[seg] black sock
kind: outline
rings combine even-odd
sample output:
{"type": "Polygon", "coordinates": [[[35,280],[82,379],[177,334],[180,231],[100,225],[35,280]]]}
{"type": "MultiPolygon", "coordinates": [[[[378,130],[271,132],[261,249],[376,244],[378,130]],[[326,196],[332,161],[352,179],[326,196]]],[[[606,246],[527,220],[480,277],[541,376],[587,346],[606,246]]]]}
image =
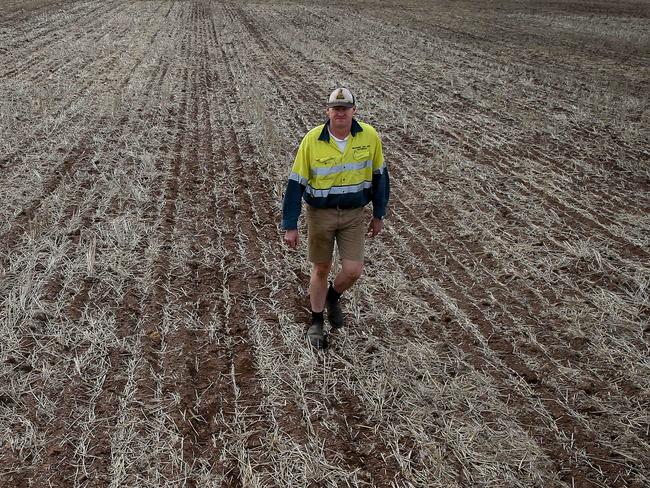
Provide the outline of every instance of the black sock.
{"type": "Polygon", "coordinates": [[[333,287],[333,285],[330,281],[330,285],[327,294],[327,301],[331,303],[336,303],[339,299],[341,297],[342,293],[337,292],[333,287]]]}
{"type": "Polygon", "coordinates": [[[312,322],[317,322],[315,321],[322,322],[324,321],[324,316],[323,311],[319,312],[316,312],[312,311],[312,322]]]}

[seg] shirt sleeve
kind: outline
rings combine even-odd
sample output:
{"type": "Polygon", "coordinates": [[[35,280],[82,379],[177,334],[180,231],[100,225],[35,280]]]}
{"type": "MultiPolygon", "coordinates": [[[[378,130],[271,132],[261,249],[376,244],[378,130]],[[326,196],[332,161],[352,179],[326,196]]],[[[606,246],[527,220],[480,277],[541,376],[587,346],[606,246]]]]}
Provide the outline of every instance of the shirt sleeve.
{"type": "Polygon", "coordinates": [[[297,229],[297,224],[301,211],[302,197],[307,185],[310,174],[308,154],[308,142],[306,136],[302,141],[296,155],[288,180],[283,201],[282,220],[282,228],[285,230],[293,230],[297,229]]]}
{"type": "Polygon", "coordinates": [[[388,169],[384,160],[382,143],[378,135],[377,142],[373,159],[372,197],[373,209],[373,217],[382,218],[386,215],[387,206],[389,198],[390,188],[388,169]]]}

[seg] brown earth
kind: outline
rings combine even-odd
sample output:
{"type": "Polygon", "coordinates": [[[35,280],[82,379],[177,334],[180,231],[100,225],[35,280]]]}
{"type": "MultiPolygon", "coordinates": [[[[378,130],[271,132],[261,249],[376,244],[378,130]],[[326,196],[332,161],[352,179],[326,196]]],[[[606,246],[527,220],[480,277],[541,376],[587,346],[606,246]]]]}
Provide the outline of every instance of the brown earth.
{"type": "Polygon", "coordinates": [[[650,138],[650,15],[644,2],[420,2],[331,2],[326,6],[300,2],[109,2],[29,1],[0,4],[1,157],[0,161],[0,487],[205,486],[641,487],[650,484],[649,430],[650,138]],[[391,198],[385,233],[369,243],[363,279],[343,298],[349,326],[332,334],[330,350],[316,353],[306,346],[309,270],[303,241],[297,253],[284,249],[279,225],[283,190],[296,147],[305,132],[322,121],[324,96],[341,83],[358,94],[360,119],[372,123],[380,132],[391,177],[391,198]]]}

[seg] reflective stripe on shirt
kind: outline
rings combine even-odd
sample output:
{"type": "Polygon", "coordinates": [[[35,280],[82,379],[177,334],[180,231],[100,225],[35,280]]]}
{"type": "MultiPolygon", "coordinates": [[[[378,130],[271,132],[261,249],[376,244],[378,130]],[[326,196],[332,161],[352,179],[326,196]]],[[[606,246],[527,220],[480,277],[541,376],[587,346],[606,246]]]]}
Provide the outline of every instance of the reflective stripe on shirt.
{"type": "Polygon", "coordinates": [[[359,184],[344,186],[338,186],[332,187],[328,189],[315,189],[309,185],[305,190],[306,193],[314,197],[324,198],[330,195],[337,195],[354,193],[361,192],[365,189],[369,189],[373,186],[371,181],[365,181],[359,184]]]}
{"type": "Polygon", "coordinates": [[[325,176],[346,171],[351,170],[360,170],[368,168],[372,168],[372,160],[366,160],[366,161],[346,163],[339,165],[327,167],[313,168],[312,167],[310,171],[312,175],[317,176],[325,176]]]}

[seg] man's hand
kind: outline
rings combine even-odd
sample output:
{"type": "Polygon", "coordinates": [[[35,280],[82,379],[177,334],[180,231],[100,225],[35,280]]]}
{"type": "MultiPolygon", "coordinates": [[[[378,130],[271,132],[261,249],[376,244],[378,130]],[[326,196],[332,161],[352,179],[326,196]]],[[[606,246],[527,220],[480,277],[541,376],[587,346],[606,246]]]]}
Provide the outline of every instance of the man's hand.
{"type": "Polygon", "coordinates": [[[367,235],[368,237],[372,238],[379,234],[383,230],[384,226],[384,224],[383,220],[375,217],[373,217],[369,225],[367,235]]]}
{"type": "Polygon", "coordinates": [[[284,242],[292,249],[296,249],[298,245],[299,239],[299,237],[298,230],[286,230],[285,233],[284,238],[284,242]]]}

